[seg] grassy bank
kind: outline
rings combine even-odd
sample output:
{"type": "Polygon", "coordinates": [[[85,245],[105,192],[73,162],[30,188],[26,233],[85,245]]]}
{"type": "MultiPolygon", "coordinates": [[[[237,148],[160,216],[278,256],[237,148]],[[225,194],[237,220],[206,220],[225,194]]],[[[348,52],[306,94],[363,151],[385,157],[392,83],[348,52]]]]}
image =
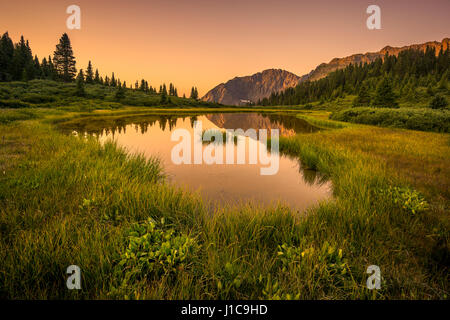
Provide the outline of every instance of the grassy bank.
{"type": "Polygon", "coordinates": [[[244,207],[219,209],[213,215],[198,194],[187,193],[166,183],[163,169],[157,160],[128,155],[112,143],[102,146],[92,139],[85,140],[59,133],[51,123],[58,117],[68,119],[78,113],[58,113],[50,117],[37,113],[33,117],[4,121],[0,126],[0,297],[5,298],[64,298],[213,299],[437,299],[448,298],[450,170],[447,165],[450,152],[448,135],[354,125],[346,126],[326,119],[323,114],[299,114],[336,129],[280,140],[280,151],[301,157],[304,166],[321,171],[332,180],[336,197],[331,201],[322,203],[300,217],[284,207],[268,208],[244,207]],[[66,287],[66,268],[74,263],[82,269],[82,291],[69,291],[66,287]],[[380,265],[383,278],[381,290],[371,291],[366,288],[368,265],[380,265]]]}

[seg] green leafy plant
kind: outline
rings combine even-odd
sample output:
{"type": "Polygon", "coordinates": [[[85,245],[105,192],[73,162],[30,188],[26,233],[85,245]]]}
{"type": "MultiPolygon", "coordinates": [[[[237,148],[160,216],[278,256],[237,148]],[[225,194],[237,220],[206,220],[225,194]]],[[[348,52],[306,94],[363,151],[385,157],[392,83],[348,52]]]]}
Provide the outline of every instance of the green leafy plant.
{"type": "Polygon", "coordinates": [[[182,234],[177,235],[173,229],[164,230],[164,220],[162,219],[159,228],[154,220],[150,219],[145,222],[140,224],[133,224],[128,233],[127,246],[125,252],[121,255],[121,259],[118,265],[125,271],[125,278],[128,279],[136,277],[141,278],[152,276],[159,276],[163,274],[169,274],[178,270],[182,270],[188,267],[192,256],[196,248],[196,242],[194,238],[182,234]]]}
{"type": "Polygon", "coordinates": [[[407,212],[413,214],[413,215],[424,211],[428,208],[428,204],[422,195],[418,191],[405,187],[392,187],[392,186],[387,189],[381,191],[380,194],[390,199],[393,204],[401,208],[407,212]]]}
{"type": "MultiPolygon", "coordinates": [[[[265,282],[265,285],[263,290],[262,291],[263,296],[262,298],[266,300],[299,300],[300,298],[300,293],[295,294],[287,293],[283,292],[283,291],[280,287],[278,281],[272,278],[270,274],[269,274],[265,282]]],[[[264,277],[260,274],[258,281],[261,283],[264,283],[264,277]]]]}
{"type": "Polygon", "coordinates": [[[315,262],[325,266],[329,274],[339,274],[344,275],[349,272],[347,260],[343,258],[343,250],[329,244],[328,242],[325,242],[319,250],[312,247],[305,249],[289,246],[285,244],[278,246],[278,250],[277,254],[282,264],[282,270],[284,271],[293,266],[302,267],[309,260],[313,259],[315,262]]]}

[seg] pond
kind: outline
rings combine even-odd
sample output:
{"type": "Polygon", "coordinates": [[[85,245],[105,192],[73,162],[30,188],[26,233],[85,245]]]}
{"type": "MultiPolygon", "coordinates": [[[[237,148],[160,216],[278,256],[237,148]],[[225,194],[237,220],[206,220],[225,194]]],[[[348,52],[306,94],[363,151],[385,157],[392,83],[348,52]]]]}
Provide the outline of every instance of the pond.
{"type": "MultiPolygon", "coordinates": [[[[160,158],[169,181],[192,191],[198,191],[214,205],[250,203],[266,206],[280,203],[289,206],[294,210],[301,211],[332,195],[331,183],[314,171],[303,169],[298,159],[277,153],[279,163],[277,173],[270,175],[262,175],[260,169],[269,166],[258,159],[256,164],[249,163],[249,139],[255,139],[251,137],[245,137],[245,150],[246,162],[242,164],[226,164],[215,164],[173,163],[172,149],[181,142],[174,140],[172,136],[176,129],[183,129],[194,136],[194,124],[201,121],[202,130],[242,129],[245,131],[249,129],[267,129],[270,136],[270,129],[279,129],[280,136],[292,136],[298,133],[312,133],[319,130],[305,121],[289,115],[248,113],[213,113],[201,115],[168,114],[140,116],[130,116],[118,118],[95,117],[67,125],[65,129],[76,133],[97,135],[101,142],[111,139],[132,153],[142,153],[148,157],[156,156],[160,158]]],[[[236,143],[230,143],[236,160],[238,152],[236,143]]],[[[258,150],[263,149],[267,152],[266,146],[257,140],[258,150]]],[[[204,142],[201,146],[202,152],[210,144],[204,142]]],[[[223,149],[229,147],[222,144],[223,149]]],[[[193,143],[191,147],[194,154],[193,143]]]]}

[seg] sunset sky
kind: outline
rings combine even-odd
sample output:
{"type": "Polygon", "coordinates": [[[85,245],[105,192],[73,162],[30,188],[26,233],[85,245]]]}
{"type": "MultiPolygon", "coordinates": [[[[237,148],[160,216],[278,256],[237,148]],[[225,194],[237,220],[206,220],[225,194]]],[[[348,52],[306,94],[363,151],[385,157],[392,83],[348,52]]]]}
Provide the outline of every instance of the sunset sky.
{"type": "Polygon", "coordinates": [[[450,36],[450,0],[398,0],[380,1],[342,0],[338,1],[264,0],[191,0],[187,1],[159,0],[110,0],[106,1],[76,0],[2,1],[0,3],[0,33],[7,31],[16,43],[22,33],[40,59],[53,53],[57,42],[62,33],[67,32],[71,38],[78,69],[86,67],[89,59],[103,76],[114,71],[121,80],[126,80],[128,85],[144,77],[151,85],[159,87],[162,82],[173,82],[178,88],[179,94],[188,93],[193,85],[198,87],[200,96],[218,84],[238,76],[248,75],[270,68],[281,68],[299,75],[306,74],[322,62],[329,62],[332,58],[379,50],[386,45],[399,46],[435,40],[439,41],[450,36]],[[382,30],[368,30],[366,26],[366,9],[371,3],[381,6],[382,30]],[[81,30],[67,30],[66,25],[66,8],[73,3],[81,7],[81,30]]]}

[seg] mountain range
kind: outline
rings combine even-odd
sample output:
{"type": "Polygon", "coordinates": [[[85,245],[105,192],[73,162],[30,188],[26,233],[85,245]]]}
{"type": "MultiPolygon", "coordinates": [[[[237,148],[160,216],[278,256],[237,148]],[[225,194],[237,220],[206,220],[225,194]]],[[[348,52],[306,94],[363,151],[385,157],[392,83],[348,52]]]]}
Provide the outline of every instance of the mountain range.
{"type": "Polygon", "coordinates": [[[226,105],[244,105],[250,102],[256,103],[257,101],[270,96],[274,92],[279,92],[291,87],[295,87],[300,83],[307,80],[314,81],[325,77],[332,72],[346,67],[351,64],[370,63],[374,61],[378,58],[383,58],[386,54],[391,55],[397,55],[402,51],[409,49],[424,50],[428,47],[434,48],[438,54],[441,49],[445,50],[449,47],[450,39],[445,37],[441,42],[436,41],[432,41],[420,44],[416,44],[400,47],[395,47],[387,46],[377,52],[370,52],[363,54],[356,54],[342,58],[334,58],[328,63],[322,63],[309,73],[302,76],[280,69],[270,69],[259,72],[250,76],[236,77],[225,83],[221,83],[208,92],[202,99],[204,101],[220,103],[226,105]]]}

